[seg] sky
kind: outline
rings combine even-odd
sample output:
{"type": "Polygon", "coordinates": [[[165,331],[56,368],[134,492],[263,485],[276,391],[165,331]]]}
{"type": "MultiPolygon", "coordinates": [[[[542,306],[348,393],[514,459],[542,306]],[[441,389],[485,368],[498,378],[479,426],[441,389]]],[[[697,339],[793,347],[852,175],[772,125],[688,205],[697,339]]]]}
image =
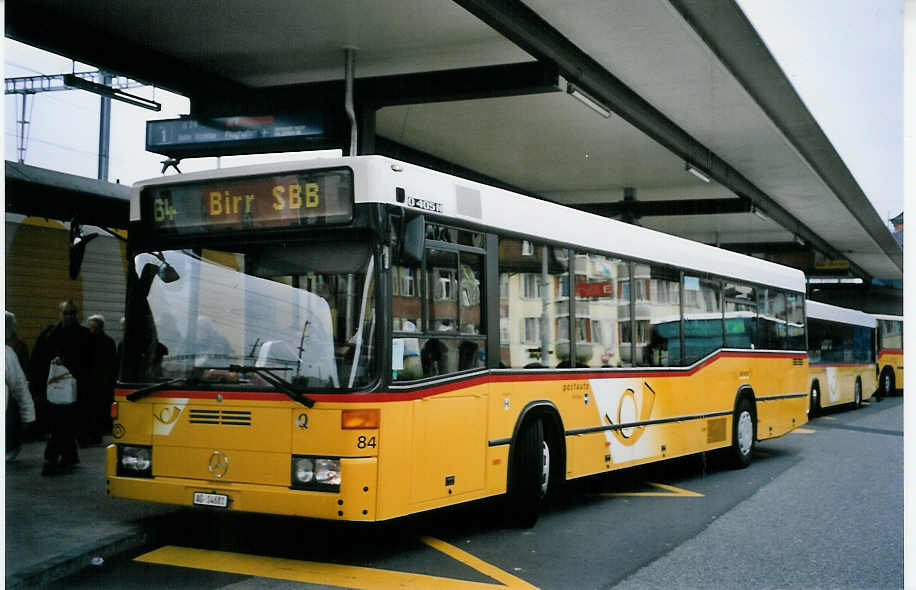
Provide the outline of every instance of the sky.
{"type": "MultiPolygon", "coordinates": [[[[737,0],[781,67],[842,158],[884,221],[903,211],[903,0],[737,0]]],[[[29,131],[25,163],[94,178],[97,174],[99,97],[80,90],[33,94],[26,106],[29,131]]],[[[175,118],[190,111],[185,98],[152,88],[136,88],[127,91],[163,103],[162,112],[153,112],[113,100],[109,180],[125,184],[160,175],[162,156],[144,152],[145,120],[175,118]]],[[[66,73],[96,69],[6,39],[4,46],[5,77],[66,73]]],[[[21,96],[7,95],[4,107],[4,158],[17,161],[17,121],[21,119],[21,96]]],[[[181,169],[186,172],[217,167],[215,157],[183,161],[181,169]]],[[[219,165],[228,166],[244,162],[276,160],[276,156],[223,158],[219,165]]],[[[302,156],[288,155],[283,160],[302,156]]]]}

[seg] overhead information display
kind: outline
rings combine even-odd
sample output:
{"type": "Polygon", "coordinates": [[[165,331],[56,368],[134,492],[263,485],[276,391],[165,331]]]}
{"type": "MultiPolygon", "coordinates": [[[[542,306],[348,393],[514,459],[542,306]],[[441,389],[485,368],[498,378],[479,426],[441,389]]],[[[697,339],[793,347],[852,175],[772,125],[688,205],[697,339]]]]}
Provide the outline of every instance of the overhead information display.
{"type": "Polygon", "coordinates": [[[215,180],[149,187],[143,190],[141,200],[142,216],[146,225],[155,231],[186,234],[230,230],[244,230],[348,223],[353,219],[353,173],[348,167],[324,170],[215,180]]]}
{"type": "Polygon", "coordinates": [[[220,117],[199,120],[188,118],[148,121],[146,132],[146,149],[151,152],[177,157],[211,156],[311,149],[323,149],[339,146],[335,133],[328,129],[325,115],[319,111],[279,115],[220,117]]]}

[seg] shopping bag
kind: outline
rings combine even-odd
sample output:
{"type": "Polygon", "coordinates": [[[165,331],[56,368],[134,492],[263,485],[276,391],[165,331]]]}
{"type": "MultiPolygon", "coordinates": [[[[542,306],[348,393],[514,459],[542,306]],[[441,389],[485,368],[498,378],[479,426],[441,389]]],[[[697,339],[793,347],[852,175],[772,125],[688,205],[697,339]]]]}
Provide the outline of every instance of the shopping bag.
{"type": "Polygon", "coordinates": [[[47,398],[50,403],[58,405],[71,404],[76,402],[77,398],[77,381],[63,364],[51,363],[49,371],[47,389],[47,398]]]}

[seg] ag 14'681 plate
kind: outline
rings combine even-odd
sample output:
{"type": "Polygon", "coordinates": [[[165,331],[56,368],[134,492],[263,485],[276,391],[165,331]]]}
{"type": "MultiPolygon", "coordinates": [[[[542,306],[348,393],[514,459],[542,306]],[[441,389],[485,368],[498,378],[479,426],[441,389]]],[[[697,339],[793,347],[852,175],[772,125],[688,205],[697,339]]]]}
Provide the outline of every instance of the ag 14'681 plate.
{"type": "Polygon", "coordinates": [[[223,494],[219,494],[195,492],[193,498],[193,503],[196,505],[225,508],[228,507],[228,496],[223,494]]]}

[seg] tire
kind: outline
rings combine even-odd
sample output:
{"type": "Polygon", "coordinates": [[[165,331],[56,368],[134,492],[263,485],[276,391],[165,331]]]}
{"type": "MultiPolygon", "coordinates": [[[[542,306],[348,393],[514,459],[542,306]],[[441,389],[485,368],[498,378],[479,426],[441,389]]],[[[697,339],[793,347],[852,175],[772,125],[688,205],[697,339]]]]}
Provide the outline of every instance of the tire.
{"type": "Polygon", "coordinates": [[[895,375],[893,370],[889,367],[885,367],[882,371],[878,390],[880,397],[887,397],[896,393],[895,375]]]}
{"type": "Polygon", "coordinates": [[[551,449],[545,439],[543,425],[539,419],[532,419],[525,422],[518,434],[513,450],[508,481],[506,503],[506,515],[510,525],[519,528],[531,528],[537,522],[539,507],[549,491],[550,481],[550,465],[551,449]]]}
{"type": "Polygon", "coordinates": [[[854,405],[855,409],[861,408],[862,404],[862,386],[861,379],[857,378],[855,383],[854,390],[854,405]]]}
{"type": "Polygon", "coordinates": [[[732,467],[742,469],[751,464],[756,438],[756,417],[752,403],[744,397],[738,404],[733,417],[732,440],[730,451],[732,467]]]}
{"type": "Polygon", "coordinates": [[[809,406],[809,419],[817,415],[821,412],[820,397],[819,385],[816,380],[811,386],[809,406]]]}

